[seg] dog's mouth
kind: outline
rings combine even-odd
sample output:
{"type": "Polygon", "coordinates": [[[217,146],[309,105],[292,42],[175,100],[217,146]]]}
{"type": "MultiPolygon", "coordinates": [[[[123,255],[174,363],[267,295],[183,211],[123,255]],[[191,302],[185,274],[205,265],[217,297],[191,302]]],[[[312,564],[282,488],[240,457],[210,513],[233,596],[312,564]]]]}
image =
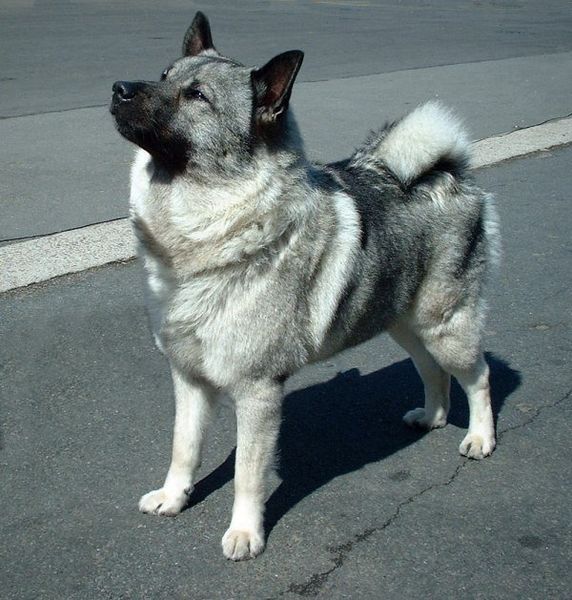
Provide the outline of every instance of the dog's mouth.
{"type": "Polygon", "coordinates": [[[112,99],[109,108],[110,113],[114,116],[116,116],[118,112],[119,103],[116,101],[115,97],[112,97],[112,99]]]}
{"type": "Polygon", "coordinates": [[[115,94],[113,94],[109,108],[111,114],[115,116],[117,114],[120,103],[119,99],[117,98],[115,94]]]}

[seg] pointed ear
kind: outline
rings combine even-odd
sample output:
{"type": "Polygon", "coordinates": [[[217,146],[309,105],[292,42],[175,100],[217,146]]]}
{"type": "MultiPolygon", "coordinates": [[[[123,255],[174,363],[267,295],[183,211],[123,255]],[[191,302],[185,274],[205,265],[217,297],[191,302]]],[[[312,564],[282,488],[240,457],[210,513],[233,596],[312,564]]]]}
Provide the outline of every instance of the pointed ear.
{"type": "Polygon", "coordinates": [[[207,18],[202,12],[198,11],[196,14],[192,23],[185,35],[183,43],[183,56],[195,56],[208,50],[216,51],[213,44],[209,22],[207,18]]]}
{"type": "Polygon", "coordinates": [[[287,109],[294,81],[301,66],[304,55],[302,51],[292,49],[275,57],[262,67],[253,71],[251,75],[256,97],[257,114],[263,121],[273,121],[287,109]]]}

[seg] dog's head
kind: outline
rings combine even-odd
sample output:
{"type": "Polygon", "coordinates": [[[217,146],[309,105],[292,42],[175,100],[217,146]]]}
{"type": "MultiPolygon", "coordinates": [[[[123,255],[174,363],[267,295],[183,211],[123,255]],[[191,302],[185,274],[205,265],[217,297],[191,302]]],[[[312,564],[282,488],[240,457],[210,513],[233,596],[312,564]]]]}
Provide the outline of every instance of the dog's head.
{"type": "Polygon", "coordinates": [[[279,147],[285,135],[287,111],[293,83],[303,60],[303,52],[295,50],[278,55],[261,68],[252,69],[219,54],[213,45],[209,23],[204,15],[198,12],[185,36],[183,44],[183,56],[164,71],[159,81],[118,81],[113,86],[113,94],[110,110],[122,135],[148,152],[166,168],[174,172],[194,168],[199,172],[206,169],[212,172],[222,168],[227,174],[249,159],[260,144],[271,148],[279,147]]]}

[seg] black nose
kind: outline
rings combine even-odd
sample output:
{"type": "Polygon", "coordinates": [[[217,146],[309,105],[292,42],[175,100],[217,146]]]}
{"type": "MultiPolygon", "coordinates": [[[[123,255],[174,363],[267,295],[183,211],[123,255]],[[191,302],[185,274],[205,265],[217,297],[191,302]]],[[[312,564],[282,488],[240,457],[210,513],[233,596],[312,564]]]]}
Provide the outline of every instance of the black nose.
{"type": "Polygon", "coordinates": [[[112,89],[115,95],[122,101],[127,101],[131,100],[135,96],[137,89],[137,85],[133,82],[122,81],[118,81],[113,84],[112,89]]]}

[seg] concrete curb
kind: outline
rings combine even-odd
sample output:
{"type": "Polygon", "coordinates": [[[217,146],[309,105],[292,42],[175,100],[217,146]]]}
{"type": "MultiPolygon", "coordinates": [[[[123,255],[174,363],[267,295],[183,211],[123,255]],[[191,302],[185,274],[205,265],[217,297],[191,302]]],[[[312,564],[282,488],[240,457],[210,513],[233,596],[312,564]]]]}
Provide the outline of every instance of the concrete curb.
{"type": "MultiPolygon", "coordinates": [[[[78,272],[91,268],[133,258],[136,252],[136,243],[127,218],[85,227],[0,247],[0,293],[70,273],[78,272]]],[[[564,118],[532,127],[478,141],[474,145],[473,168],[479,168],[567,144],[572,143],[572,118],[564,118]]]]}
{"type": "Polygon", "coordinates": [[[510,159],[545,150],[572,142],[572,118],[564,118],[521,130],[484,139],[477,142],[473,145],[474,150],[473,169],[494,164],[510,159]]]}
{"type": "Polygon", "coordinates": [[[82,271],[93,267],[134,258],[136,248],[135,241],[128,218],[90,226],[77,230],[72,230],[6,246],[0,248],[0,293],[16,288],[43,281],[62,275],[82,271]]]}

